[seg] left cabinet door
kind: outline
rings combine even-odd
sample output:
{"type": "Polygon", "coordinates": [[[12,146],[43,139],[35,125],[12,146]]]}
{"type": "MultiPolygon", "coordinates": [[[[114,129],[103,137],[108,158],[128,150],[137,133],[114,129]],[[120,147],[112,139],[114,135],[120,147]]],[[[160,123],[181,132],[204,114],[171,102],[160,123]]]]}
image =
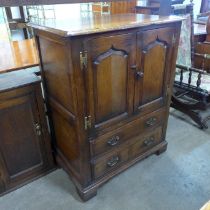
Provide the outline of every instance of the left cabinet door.
{"type": "MultiPolygon", "coordinates": [[[[15,188],[19,185],[21,185],[25,182],[38,176],[52,166],[52,160],[50,157],[49,159],[50,151],[48,139],[46,139],[46,125],[43,125],[43,120],[40,119],[40,105],[37,100],[35,91],[34,91],[26,93],[27,94],[9,98],[9,97],[5,100],[0,100],[0,170],[1,174],[0,179],[0,191],[2,192],[15,188]]],[[[7,95],[10,95],[9,91],[7,95]]]]}
{"type": "Polygon", "coordinates": [[[100,130],[106,127],[110,127],[114,124],[118,123],[129,116],[133,110],[133,95],[134,81],[132,67],[135,63],[136,55],[136,35],[133,33],[124,34],[109,36],[103,36],[90,39],[84,42],[84,47],[87,52],[87,67],[85,70],[85,81],[87,89],[87,115],[90,115],[91,119],[91,127],[93,131],[100,130]]]}

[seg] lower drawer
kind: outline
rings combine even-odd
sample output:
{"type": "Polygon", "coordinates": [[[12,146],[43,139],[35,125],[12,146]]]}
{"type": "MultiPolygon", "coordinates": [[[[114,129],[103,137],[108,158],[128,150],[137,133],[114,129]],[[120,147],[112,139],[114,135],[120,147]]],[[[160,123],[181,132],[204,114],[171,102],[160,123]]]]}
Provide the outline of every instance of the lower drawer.
{"type": "Polygon", "coordinates": [[[146,152],[150,149],[156,145],[161,142],[162,132],[162,127],[159,127],[154,130],[154,131],[147,133],[140,138],[138,139],[140,140],[135,141],[135,143],[131,145],[129,150],[130,158],[132,159],[146,152]]]}
{"type": "Polygon", "coordinates": [[[93,166],[93,170],[94,178],[96,179],[102,176],[112,170],[117,168],[124,162],[128,160],[129,155],[128,151],[130,150],[127,148],[113,152],[112,153],[105,156],[103,156],[100,158],[92,161],[93,166]]]}
{"type": "Polygon", "coordinates": [[[101,158],[96,158],[91,161],[92,165],[94,179],[96,179],[102,176],[107,174],[107,173],[120,167],[124,163],[137,157],[143,154],[148,151],[159,143],[161,142],[162,132],[162,127],[160,126],[158,127],[152,131],[146,132],[131,139],[130,139],[126,145],[125,144],[117,148],[116,150],[106,154],[106,155],[99,157],[101,158]]]}

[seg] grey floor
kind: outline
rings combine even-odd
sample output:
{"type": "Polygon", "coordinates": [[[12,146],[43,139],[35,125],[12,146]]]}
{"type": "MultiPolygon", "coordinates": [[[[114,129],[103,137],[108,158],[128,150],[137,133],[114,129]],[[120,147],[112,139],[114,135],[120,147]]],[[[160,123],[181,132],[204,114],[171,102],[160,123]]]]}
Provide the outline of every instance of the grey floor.
{"type": "Polygon", "coordinates": [[[114,178],[98,190],[98,195],[86,203],[81,202],[72,183],[64,171],[60,169],[17,190],[0,198],[0,210],[198,210],[206,202],[210,199],[210,131],[201,131],[194,126],[177,118],[176,112],[172,110],[169,120],[169,124],[167,134],[168,146],[168,150],[160,156],[153,155],[143,161],[138,163],[126,171],[114,178]]]}

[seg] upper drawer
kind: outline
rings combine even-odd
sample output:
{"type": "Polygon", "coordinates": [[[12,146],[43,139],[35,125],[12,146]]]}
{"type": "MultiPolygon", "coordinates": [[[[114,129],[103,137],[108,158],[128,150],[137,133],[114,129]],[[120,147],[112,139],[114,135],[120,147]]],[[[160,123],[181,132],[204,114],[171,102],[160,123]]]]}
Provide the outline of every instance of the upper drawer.
{"type": "Polygon", "coordinates": [[[91,141],[90,142],[91,155],[94,156],[100,155],[105,152],[107,152],[118,147],[120,145],[125,142],[131,138],[136,136],[145,131],[152,129],[161,124],[162,124],[165,111],[166,110],[162,109],[146,115],[130,123],[104,135],[98,138],[91,141]]]}

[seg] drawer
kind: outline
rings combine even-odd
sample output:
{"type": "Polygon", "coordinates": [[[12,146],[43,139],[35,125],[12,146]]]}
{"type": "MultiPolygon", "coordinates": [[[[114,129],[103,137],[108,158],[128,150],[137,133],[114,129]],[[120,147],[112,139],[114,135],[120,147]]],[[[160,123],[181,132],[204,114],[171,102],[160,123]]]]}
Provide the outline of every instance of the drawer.
{"type": "Polygon", "coordinates": [[[129,155],[128,154],[128,148],[126,148],[110,153],[109,154],[97,159],[92,160],[92,166],[94,178],[96,179],[117,168],[124,162],[128,160],[129,155]]]}
{"type": "Polygon", "coordinates": [[[156,111],[146,115],[127,124],[126,125],[114,130],[114,131],[107,133],[101,136],[100,137],[90,141],[90,145],[91,155],[92,157],[95,156],[103,154],[104,152],[108,152],[112,150],[113,149],[118,148],[121,144],[138,135],[143,132],[154,129],[154,128],[163,123],[163,118],[165,113],[164,108],[160,110],[156,111]]]}
{"type": "Polygon", "coordinates": [[[162,127],[157,127],[157,128],[150,132],[147,132],[141,136],[137,137],[138,140],[134,141],[135,143],[131,145],[129,150],[130,158],[132,159],[144,153],[162,141],[162,127]]]}
{"type": "Polygon", "coordinates": [[[144,132],[146,133],[137,136],[131,139],[130,140],[129,144],[119,147],[116,150],[109,153],[99,158],[93,159],[91,162],[93,171],[94,179],[100,178],[101,176],[105,175],[112,170],[114,170],[118,168],[123,165],[123,163],[127,161],[132,160],[148,151],[159,143],[161,142],[162,132],[162,127],[159,126],[152,131],[144,132]]]}
{"type": "Polygon", "coordinates": [[[150,131],[148,131],[135,137],[130,139],[129,144],[123,145],[117,148],[116,150],[109,153],[101,157],[94,159],[91,161],[93,170],[94,178],[96,179],[104,175],[112,170],[114,170],[120,167],[125,162],[129,160],[131,160],[143,154],[159,143],[161,142],[162,132],[162,127],[160,126],[150,131]]]}

